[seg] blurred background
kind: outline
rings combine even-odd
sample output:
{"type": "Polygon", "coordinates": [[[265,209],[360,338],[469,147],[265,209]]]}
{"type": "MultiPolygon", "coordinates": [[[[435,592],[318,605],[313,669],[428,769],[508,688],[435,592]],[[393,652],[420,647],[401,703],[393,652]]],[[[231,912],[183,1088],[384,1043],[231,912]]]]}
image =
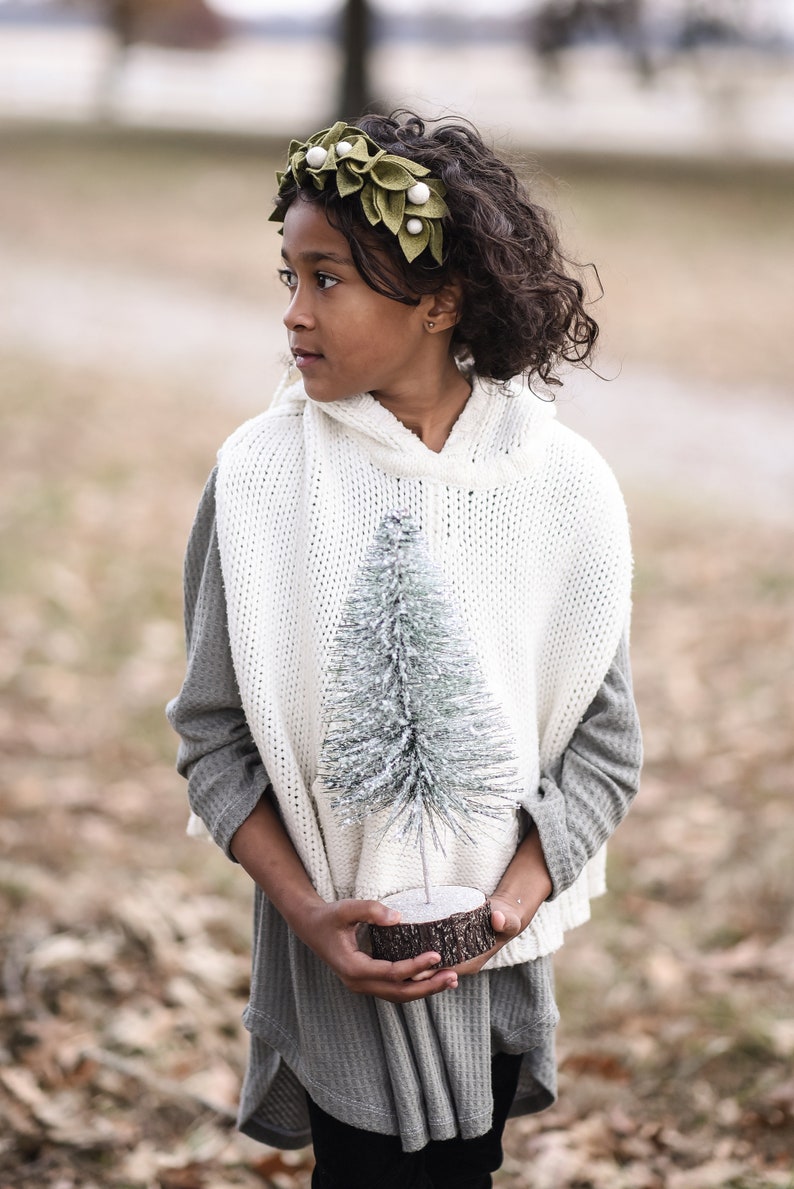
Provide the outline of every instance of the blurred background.
{"type": "Polygon", "coordinates": [[[538,0],[497,5],[468,1],[113,0],[0,0],[0,944],[0,1187],[187,1189],[309,1185],[311,1153],[277,1153],[234,1136],[232,1118],[247,1043],[239,1019],[247,990],[249,893],[244,876],[209,846],[184,839],[185,800],[162,707],[182,677],[181,558],[196,502],[221,440],[266,403],[285,364],[275,229],[265,221],[288,142],[370,105],[467,116],[506,154],[559,223],[570,257],[582,263],[603,335],[594,372],[566,375],[557,415],[594,441],[619,474],[632,517],[636,563],[633,657],[648,752],[642,794],[611,846],[611,893],[559,956],[561,1100],[549,1113],[510,1123],[501,1184],[523,1189],[747,1189],[794,1185],[794,902],[792,788],[794,597],[794,0],[538,0]]]}

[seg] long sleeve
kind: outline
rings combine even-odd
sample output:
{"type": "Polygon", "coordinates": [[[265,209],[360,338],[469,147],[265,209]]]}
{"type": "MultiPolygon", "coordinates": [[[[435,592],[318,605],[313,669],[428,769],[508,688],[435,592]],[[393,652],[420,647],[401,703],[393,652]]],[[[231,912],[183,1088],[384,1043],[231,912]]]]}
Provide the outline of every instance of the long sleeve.
{"type": "Polygon", "coordinates": [[[625,815],[638,789],[642,757],[641,733],[632,688],[628,641],[624,637],[601,687],[574,733],[568,746],[553,770],[542,773],[536,798],[525,806],[538,831],[553,885],[552,899],[572,885],[588,861],[607,840],[625,815]]]}
{"type": "Polygon", "coordinates": [[[180,737],[176,768],[188,781],[188,793],[191,809],[205,824],[216,843],[233,859],[228,844],[266,791],[269,782],[257,748],[253,740],[244,715],[230,651],[226,609],[215,523],[215,474],[214,470],[203,493],[189,540],[184,567],[185,624],[187,647],[187,668],[182,690],[165,708],[170,723],[180,737]]]}

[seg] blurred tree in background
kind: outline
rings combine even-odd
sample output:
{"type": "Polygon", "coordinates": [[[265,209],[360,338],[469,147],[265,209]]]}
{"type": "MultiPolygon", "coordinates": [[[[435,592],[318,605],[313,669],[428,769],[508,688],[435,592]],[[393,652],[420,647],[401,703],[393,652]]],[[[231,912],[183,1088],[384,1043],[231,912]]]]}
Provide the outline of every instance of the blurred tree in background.
{"type": "Polygon", "coordinates": [[[549,80],[554,82],[559,77],[562,52],[583,40],[608,39],[615,42],[628,54],[639,77],[646,80],[652,76],[652,61],[646,43],[643,0],[545,0],[537,8],[533,7],[526,20],[526,32],[530,46],[537,55],[549,80]]]}
{"type": "Polygon", "coordinates": [[[342,7],[339,38],[343,56],[343,63],[337,115],[339,119],[352,120],[371,108],[373,98],[370,85],[369,60],[372,38],[372,12],[368,0],[347,0],[342,7]]]}

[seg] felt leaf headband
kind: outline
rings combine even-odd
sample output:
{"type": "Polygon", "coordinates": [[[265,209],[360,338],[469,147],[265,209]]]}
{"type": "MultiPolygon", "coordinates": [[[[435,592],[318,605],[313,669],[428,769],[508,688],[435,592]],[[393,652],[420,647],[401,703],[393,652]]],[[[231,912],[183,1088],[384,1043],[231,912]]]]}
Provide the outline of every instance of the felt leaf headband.
{"type": "MultiPolygon", "coordinates": [[[[427,168],[404,157],[388,153],[377,145],[365,132],[339,121],[329,129],[322,130],[303,143],[295,140],[290,143],[286,170],[276,175],[281,194],[293,179],[302,187],[310,183],[318,190],[324,190],[330,180],[342,198],[358,194],[364,215],[373,227],[382,222],[396,238],[407,260],[412,263],[427,247],[439,266],[443,261],[443,240],[441,220],[449,211],[443,197],[447,190],[441,181],[430,177],[427,168]]],[[[277,209],[269,216],[272,221],[283,222],[284,212],[277,209]]]]}

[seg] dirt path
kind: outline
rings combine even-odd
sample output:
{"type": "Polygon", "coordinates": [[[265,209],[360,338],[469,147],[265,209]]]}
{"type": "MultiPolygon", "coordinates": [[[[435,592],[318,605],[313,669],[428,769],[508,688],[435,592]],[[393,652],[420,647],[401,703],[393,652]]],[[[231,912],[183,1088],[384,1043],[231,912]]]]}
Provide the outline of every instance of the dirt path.
{"type": "MultiPolygon", "coordinates": [[[[794,518],[794,408],[780,395],[761,390],[731,391],[696,380],[689,381],[628,363],[612,382],[606,384],[586,375],[577,377],[572,387],[577,395],[560,406],[560,418],[590,439],[611,462],[629,493],[681,503],[790,526],[794,518]]],[[[614,373],[601,361],[606,376],[614,373]]]]}
{"type": "MultiPolygon", "coordinates": [[[[281,296],[276,290],[263,308],[243,299],[176,281],[32,256],[9,247],[3,251],[5,300],[0,308],[0,348],[36,353],[54,362],[100,367],[146,378],[164,375],[198,389],[227,406],[238,406],[240,419],[261,409],[284,367],[284,337],[280,320],[281,296]]],[[[770,391],[731,391],[645,369],[639,364],[599,360],[602,374],[617,377],[606,384],[587,374],[576,375],[566,387],[558,405],[560,418],[592,440],[611,462],[630,495],[648,496],[791,525],[794,502],[794,406],[770,391]]]]}

